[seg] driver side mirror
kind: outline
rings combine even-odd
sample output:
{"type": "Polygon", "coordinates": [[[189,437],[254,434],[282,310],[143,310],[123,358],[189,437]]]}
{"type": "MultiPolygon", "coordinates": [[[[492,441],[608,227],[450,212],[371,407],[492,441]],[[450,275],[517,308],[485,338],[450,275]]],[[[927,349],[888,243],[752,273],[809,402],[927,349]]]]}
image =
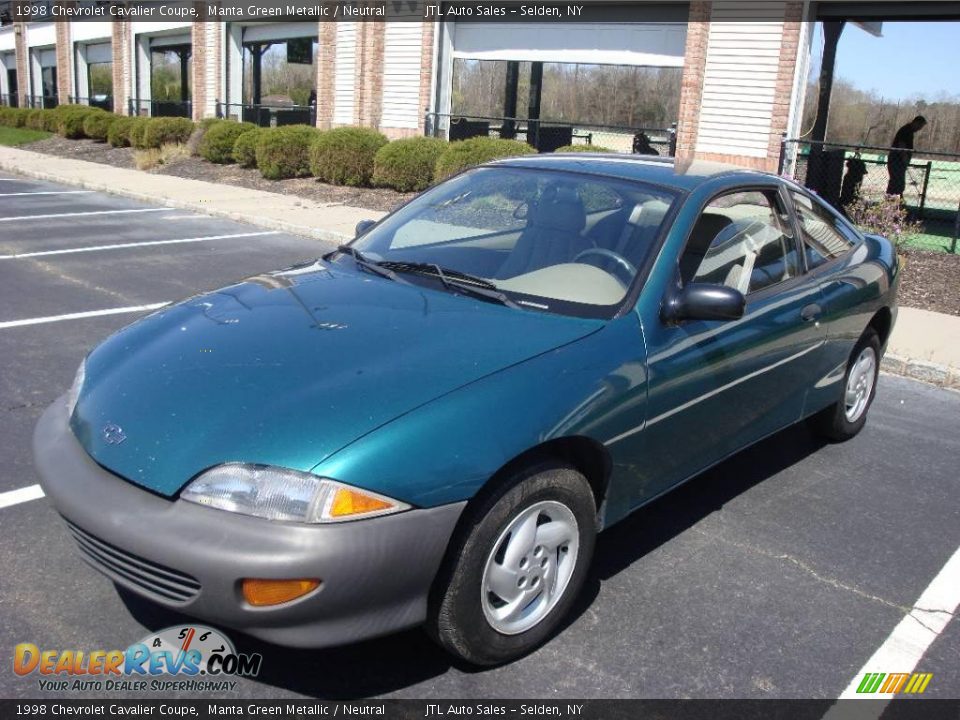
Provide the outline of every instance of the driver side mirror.
{"type": "Polygon", "coordinates": [[[355,239],[361,236],[364,234],[376,224],[376,221],[368,219],[366,219],[358,222],[355,227],[355,239]]]}
{"type": "Polygon", "coordinates": [[[746,302],[743,294],[737,290],[723,285],[700,283],[691,283],[682,288],[673,289],[665,299],[661,313],[663,321],[676,323],[685,320],[736,320],[743,316],[746,302]]]}

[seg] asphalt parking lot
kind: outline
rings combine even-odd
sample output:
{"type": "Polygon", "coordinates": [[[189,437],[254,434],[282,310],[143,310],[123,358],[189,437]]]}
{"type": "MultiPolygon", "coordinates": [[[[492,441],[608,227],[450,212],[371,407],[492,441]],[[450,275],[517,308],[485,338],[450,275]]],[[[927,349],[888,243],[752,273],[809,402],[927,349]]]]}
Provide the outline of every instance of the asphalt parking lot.
{"type": "MultiPolygon", "coordinates": [[[[545,648],[509,666],[484,672],[454,666],[419,630],[348,647],[318,651],[287,650],[230,633],[241,651],[264,654],[261,676],[239,682],[230,697],[589,698],[838,697],[886,640],[960,546],[959,394],[884,375],[866,429],[853,442],[824,446],[798,426],[740,454],[635,514],[600,537],[593,574],[569,624],[545,648]]],[[[316,241],[46,183],[7,177],[0,180],[0,499],[0,603],[0,645],[8,659],[0,671],[0,698],[55,697],[38,689],[37,678],[14,676],[9,659],[17,642],[32,642],[45,649],[121,649],[152,631],[183,621],[175,615],[119,594],[111,583],[84,565],[63,523],[45,500],[28,491],[37,483],[30,451],[32,430],[43,409],[68,388],[79,361],[97,342],[154,306],[322,254],[326,247],[316,241]]],[[[960,626],[953,616],[915,668],[933,675],[924,697],[960,697],[960,626]]]]}

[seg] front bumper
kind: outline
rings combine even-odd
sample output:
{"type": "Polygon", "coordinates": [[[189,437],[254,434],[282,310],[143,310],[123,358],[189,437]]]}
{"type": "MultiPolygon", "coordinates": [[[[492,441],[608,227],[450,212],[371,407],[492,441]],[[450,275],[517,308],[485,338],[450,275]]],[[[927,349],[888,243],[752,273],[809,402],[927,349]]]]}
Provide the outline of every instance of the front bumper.
{"type": "Polygon", "coordinates": [[[84,451],[69,428],[65,398],[58,399],[42,415],[34,434],[35,461],[45,493],[70,525],[86,561],[115,582],[144,597],[197,618],[284,645],[306,647],[333,646],[380,635],[419,624],[425,619],[428,593],[465,502],[329,526],[282,523],[225,512],[150,494],[97,465],[84,451]],[[320,578],[321,588],[301,598],[275,607],[252,607],[244,601],[240,588],[241,578],[320,578]]]}

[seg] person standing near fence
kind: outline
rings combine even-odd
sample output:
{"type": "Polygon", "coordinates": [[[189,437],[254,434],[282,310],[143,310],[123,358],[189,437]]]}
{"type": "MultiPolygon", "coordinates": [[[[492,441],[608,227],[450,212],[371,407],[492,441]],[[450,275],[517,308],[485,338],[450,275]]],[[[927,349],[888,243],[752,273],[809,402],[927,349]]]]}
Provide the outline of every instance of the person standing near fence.
{"type": "Polygon", "coordinates": [[[905,190],[906,182],[906,174],[911,160],[915,134],[924,128],[928,122],[924,117],[918,115],[910,122],[901,127],[897,132],[891,144],[894,149],[890,151],[887,160],[889,179],[886,194],[902,196],[905,190]]]}

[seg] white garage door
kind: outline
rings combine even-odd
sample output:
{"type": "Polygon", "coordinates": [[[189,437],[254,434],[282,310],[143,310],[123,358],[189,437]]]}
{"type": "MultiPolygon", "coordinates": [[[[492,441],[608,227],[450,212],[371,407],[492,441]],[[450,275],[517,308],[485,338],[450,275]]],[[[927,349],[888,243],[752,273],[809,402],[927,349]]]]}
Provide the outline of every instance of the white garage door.
{"type": "Polygon", "coordinates": [[[455,24],[452,41],[452,57],[484,60],[503,60],[669,67],[682,67],[686,40],[686,22],[638,22],[619,24],[597,23],[462,23],[455,24]]]}

